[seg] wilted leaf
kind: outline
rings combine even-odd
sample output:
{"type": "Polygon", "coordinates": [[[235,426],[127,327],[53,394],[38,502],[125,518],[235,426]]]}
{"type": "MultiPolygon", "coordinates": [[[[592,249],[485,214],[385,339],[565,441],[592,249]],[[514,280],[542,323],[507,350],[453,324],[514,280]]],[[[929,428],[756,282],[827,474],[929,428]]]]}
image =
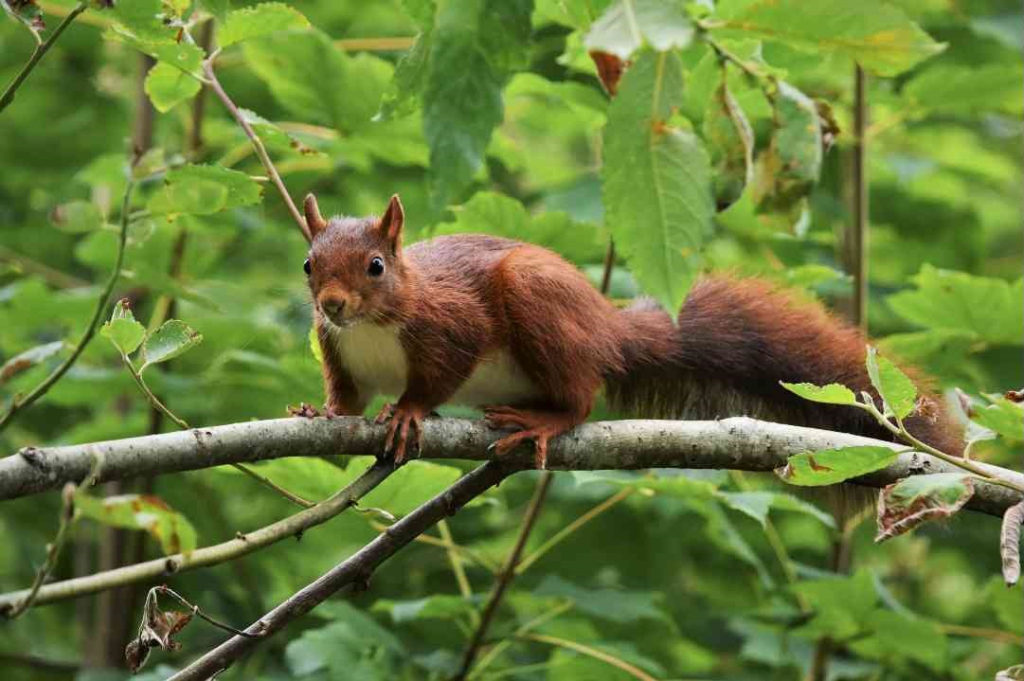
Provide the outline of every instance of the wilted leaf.
{"type": "Polygon", "coordinates": [[[617,248],[621,249],[641,286],[667,309],[673,311],[679,309],[698,271],[701,249],[709,233],[714,209],[711,193],[711,173],[708,157],[699,139],[693,133],[669,125],[673,109],[679,105],[682,91],[682,68],[678,57],[671,53],[656,54],[648,52],[642,55],[623,78],[619,93],[610,106],[604,137],[602,180],[602,196],[606,212],[606,223],[611,227],[617,248]]]}
{"type": "Polygon", "coordinates": [[[892,412],[899,419],[903,419],[914,411],[917,395],[917,390],[913,383],[898,367],[885,357],[879,357],[876,350],[869,345],[866,356],[866,368],[872,384],[878,392],[885,404],[887,410],[892,412]]]}
{"type": "Polygon", "coordinates": [[[1020,540],[1021,527],[1024,523],[1024,501],[1011,507],[1005,512],[1002,523],[1000,548],[1001,554],[1003,579],[1010,587],[1018,582],[1021,572],[1019,544],[1020,540]]]}
{"type": "Polygon", "coordinates": [[[692,39],[694,31],[693,26],[682,3],[671,0],[619,0],[610,6],[591,26],[583,40],[587,50],[605,52],[627,61],[645,42],[659,52],[687,46],[692,39]]]}
{"type": "Polygon", "coordinates": [[[161,112],[167,112],[178,104],[196,95],[202,87],[201,82],[179,69],[162,62],[159,62],[149,70],[145,80],[145,90],[156,109],[161,112]]]}
{"type": "Polygon", "coordinates": [[[714,171],[714,192],[718,209],[722,210],[736,201],[753,178],[754,133],[744,113],[728,88],[725,69],[722,69],[722,80],[709,101],[703,120],[703,135],[708,144],[714,171]]]}
{"type": "Polygon", "coordinates": [[[853,405],[857,404],[856,396],[848,387],[838,384],[831,384],[820,386],[808,383],[802,383],[796,384],[781,382],[783,387],[804,399],[815,402],[840,405],[853,405]]]}
{"type": "Polygon", "coordinates": [[[773,131],[769,148],[758,157],[754,187],[755,197],[758,203],[773,209],[790,210],[803,198],[807,196],[819,179],[823,157],[822,130],[816,103],[789,83],[779,81],[773,101],[774,109],[773,131]]]}
{"type": "Polygon", "coordinates": [[[197,546],[197,537],[194,527],[183,515],[173,509],[158,497],[150,495],[130,494],[99,498],[88,495],[80,490],[75,496],[75,507],[82,515],[109,526],[146,531],[159,541],[165,555],[191,552],[197,546]]]}
{"type": "Polygon", "coordinates": [[[973,495],[974,483],[970,476],[958,473],[943,473],[911,476],[884,488],[879,500],[877,518],[879,531],[875,538],[876,543],[909,531],[927,520],[949,517],[958,511],[973,495]]]}
{"type": "Polygon", "coordinates": [[[146,330],[144,326],[136,321],[125,298],[116,303],[110,320],[104,324],[100,331],[101,335],[111,341],[121,354],[127,356],[136,350],[145,338],[146,330]]]}
{"type": "Polygon", "coordinates": [[[800,0],[755,0],[739,4],[740,10],[724,22],[727,27],[748,34],[814,53],[831,52],[840,53],[857,62],[870,72],[885,76],[895,76],[909,69],[919,62],[941,51],[944,46],[935,42],[897,7],[877,0],[864,0],[855,4],[840,0],[821,0],[811,3],[800,0]]]}
{"type": "Polygon", "coordinates": [[[148,366],[167,361],[182,354],[199,344],[203,340],[203,336],[181,321],[172,319],[164,322],[159,329],[149,335],[142,346],[142,355],[143,363],[139,370],[140,375],[148,366]]]}
{"type": "Polygon", "coordinates": [[[31,348],[16,355],[0,366],[0,385],[2,385],[21,373],[40,364],[64,349],[64,341],[56,341],[31,348]]]}
{"type": "Polygon", "coordinates": [[[279,2],[264,2],[257,5],[236,10],[229,13],[218,30],[217,39],[222,48],[242,41],[280,31],[309,28],[310,24],[307,18],[300,12],[294,8],[279,2]]]}
{"type": "Polygon", "coordinates": [[[780,478],[790,484],[802,486],[816,486],[829,485],[885,468],[896,460],[898,453],[890,448],[876,446],[857,446],[799,454],[789,457],[787,464],[775,471],[780,478]]]}

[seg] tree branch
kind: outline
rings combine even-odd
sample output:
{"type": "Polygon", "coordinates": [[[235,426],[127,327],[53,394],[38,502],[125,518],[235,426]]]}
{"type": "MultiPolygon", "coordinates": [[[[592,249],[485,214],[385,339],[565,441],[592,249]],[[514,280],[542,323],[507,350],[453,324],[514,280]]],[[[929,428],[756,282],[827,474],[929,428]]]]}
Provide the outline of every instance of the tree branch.
{"type": "Polygon", "coordinates": [[[464,476],[448,488],[393,525],[353,555],[289,598],[247,628],[246,633],[257,635],[257,639],[235,636],[203,656],[169,679],[169,681],[198,681],[207,679],[228,667],[260,642],[280,630],[289,623],[305,614],[342,588],[354,584],[365,584],[378,566],[425,531],[447,516],[452,515],[467,503],[524,466],[526,461],[522,459],[518,463],[491,461],[464,476]]]}
{"type": "MultiPolygon", "coordinates": [[[[311,508],[254,531],[222,543],[197,549],[186,555],[181,553],[73,579],[43,585],[35,596],[33,603],[39,605],[107,590],[119,586],[152,580],[172,574],[217,564],[232,560],[303,532],[327,521],[344,511],[386,479],[395,470],[391,462],[379,462],[366,470],[361,476],[335,495],[311,508]]],[[[0,595],[0,616],[8,617],[11,609],[30,595],[30,590],[22,590],[0,595]]]]}
{"type": "Polygon", "coordinates": [[[8,86],[0,97],[0,113],[13,102],[17,90],[23,83],[67,27],[74,21],[76,17],[87,9],[88,1],[82,1],[70,12],[64,18],[56,28],[51,36],[44,42],[37,45],[31,56],[25,65],[8,86]]]}
{"type": "MultiPolygon", "coordinates": [[[[213,466],[297,456],[361,455],[368,451],[382,451],[386,428],[361,417],[290,418],[248,422],[80,445],[21,449],[18,455],[0,458],[0,500],[24,496],[61,487],[65,481],[80,482],[90,472],[93,451],[104,455],[104,465],[99,482],[208,468],[213,466]]],[[[789,456],[806,451],[870,445],[906,451],[905,445],[836,432],[736,417],[715,421],[662,421],[628,420],[587,423],[551,441],[547,468],[554,470],[634,470],[652,468],[709,468],[769,472],[785,464],[789,456]]],[[[432,417],[424,422],[422,459],[486,460],[492,455],[486,448],[502,435],[478,421],[432,417]]],[[[903,453],[891,467],[857,479],[856,483],[879,488],[919,471],[959,473],[963,470],[927,454],[903,453]]],[[[1021,501],[1024,496],[1010,489],[979,481],[967,507],[1001,517],[1007,508],[1021,501]]],[[[980,469],[1024,486],[1024,474],[974,461],[980,469]]],[[[530,447],[524,447],[506,457],[520,465],[532,468],[530,447]]]]}

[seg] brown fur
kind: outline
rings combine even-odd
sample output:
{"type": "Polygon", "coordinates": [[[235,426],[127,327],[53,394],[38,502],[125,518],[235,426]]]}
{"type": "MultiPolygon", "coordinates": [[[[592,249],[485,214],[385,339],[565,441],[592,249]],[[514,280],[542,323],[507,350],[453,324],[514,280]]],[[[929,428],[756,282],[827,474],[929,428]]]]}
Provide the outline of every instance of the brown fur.
{"type": "MultiPolygon", "coordinates": [[[[453,396],[486,356],[506,349],[537,389],[537,397],[513,405],[482,405],[491,425],[518,429],[496,445],[501,454],[527,438],[536,442],[538,465],[543,467],[548,439],[586,420],[599,387],[605,385],[612,404],[641,417],[708,418],[745,415],[878,437],[888,434],[857,409],[806,402],[779,387],[779,382],[844,383],[856,391],[871,389],[864,367],[865,338],[812,303],[798,302],[763,281],[708,277],[695,285],[674,326],[667,314],[646,301],[621,312],[595,290],[578,270],[555,254],[540,247],[481,235],[447,236],[401,248],[404,214],[396,196],[382,218],[323,220],[308,197],[306,203],[307,219],[314,237],[310,251],[310,285],[324,358],[324,375],[330,413],[361,413],[372,395],[362,394],[330,341],[331,324],[357,323],[398,326],[408,368],[406,389],[394,406],[387,405],[378,418],[389,422],[388,444],[401,461],[410,435],[418,438],[421,419],[453,396]],[[377,256],[386,262],[383,276],[368,277],[367,266],[377,256]],[[336,310],[343,301],[342,311],[327,321],[325,309],[336,310]]],[[[925,442],[957,455],[963,448],[958,433],[936,396],[926,392],[919,410],[906,425],[925,442]]]]}

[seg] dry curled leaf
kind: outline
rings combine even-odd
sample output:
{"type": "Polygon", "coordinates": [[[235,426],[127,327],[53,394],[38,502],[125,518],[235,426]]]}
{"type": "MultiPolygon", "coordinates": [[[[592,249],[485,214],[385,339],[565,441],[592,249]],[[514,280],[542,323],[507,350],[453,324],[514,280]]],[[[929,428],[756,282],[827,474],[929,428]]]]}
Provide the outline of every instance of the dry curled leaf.
{"type": "Polygon", "coordinates": [[[598,74],[600,80],[607,93],[611,96],[615,96],[617,92],[618,84],[625,70],[628,66],[629,62],[621,59],[616,55],[596,50],[588,53],[595,64],[598,74]]]}
{"type": "Polygon", "coordinates": [[[125,653],[126,661],[129,669],[133,674],[140,670],[145,664],[150,654],[150,647],[143,644],[140,639],[134,639],[126,646],[125,653]]]}
{"type": "Polygon", "coordinates": [[[968,476],[956,473],[941,473],[937,474],[915,475],[887,486],[880,495],[877,514],[878,533],[874,539],[878,543],[907,532],[926,521],[947,518],[961,509],[974,493],[973,479],[968,476]]]}
{"type": "Polygon", "coordinates": [[[1020,578],[1021,570],[1019,544],[1021,527],[1024,522],[1024,501],[1009,508],[1004,514],[1002,526],[1000,547],[1002,562],[1002,571],[1005,582],[1009,586],[1015,585],[1020,578]]]}

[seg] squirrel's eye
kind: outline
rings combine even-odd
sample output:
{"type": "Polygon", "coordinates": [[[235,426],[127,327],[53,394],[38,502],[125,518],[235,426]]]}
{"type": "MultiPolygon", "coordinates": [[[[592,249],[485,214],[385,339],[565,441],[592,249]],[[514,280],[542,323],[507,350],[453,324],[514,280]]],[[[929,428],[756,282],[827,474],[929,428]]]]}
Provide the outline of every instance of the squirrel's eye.
{"type": "Polygon", "coordinates": [[[306,275],[310,275],[311,273],[311,267],[309,259],[304,260],[303,268],[306,275]]]}
{"type": "Polygon", "coordinates": [[[383,259],[380,257],[374,257],[370,262],[368,269],[368,274],[375,277],[383,274],[385,268],[383,259]]]}

